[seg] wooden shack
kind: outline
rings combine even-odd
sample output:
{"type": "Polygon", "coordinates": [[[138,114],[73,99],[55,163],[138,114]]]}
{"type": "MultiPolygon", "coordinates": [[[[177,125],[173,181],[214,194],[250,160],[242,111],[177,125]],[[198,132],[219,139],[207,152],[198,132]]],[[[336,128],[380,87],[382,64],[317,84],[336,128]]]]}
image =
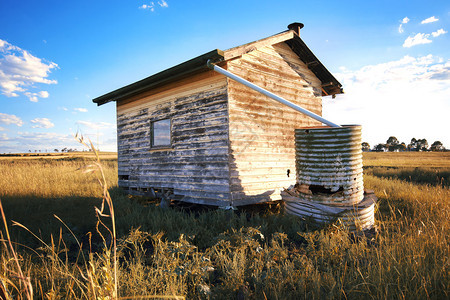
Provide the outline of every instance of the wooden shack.
{"type": "Polygon", "coordinates": [[[288,25],[288,30],[272,36],[224,51],[214,50],[156,74],[96,98],[92,100],[99,105],[115,101],[117,109],[118,161],[119,186],[131,194],[144,195],[159,193],[187,202],[219,206],[236,206],[277,200],[281,200],[280,191],[296,182],[294,130],[303,127],[320,125],[320,123],[247,87],[211,70],[206,66],[209,59],[223,68],[243,78],[319,115],[322,113],[322,97],[342,93],[341,85],[316,57],[300,37],[301,22],[288,25]]]}

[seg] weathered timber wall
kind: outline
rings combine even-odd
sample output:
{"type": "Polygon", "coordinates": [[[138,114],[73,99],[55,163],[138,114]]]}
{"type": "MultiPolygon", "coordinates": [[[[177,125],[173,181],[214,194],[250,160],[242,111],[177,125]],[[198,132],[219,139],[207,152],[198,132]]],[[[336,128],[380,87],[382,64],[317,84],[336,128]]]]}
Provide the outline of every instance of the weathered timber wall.
{"type": "MultiPolygon", "coordinates": [[[[244,86],[232,80],[228,80],[228,90],[230,133],[230,168],[232,201],[233,205],[240,205],[281,199],[280,190],[294,184],[296,179],[295,160],[295,146],[294,129],[309,126],[316,126],[320,123],[290,108],[244,86]]],[[[284,42],[252,51],[235,60],[229,61],[227,65],[228,70],[278,95],[319,115],[322,113],[321,82],[284,42]]]]}
{"type": "Polygon", "coordinates": [[[117,103],[118,150],[119,186],[129,189],[130,193],[138,194],[150,188],[163,189],[172,189],[176,195],[184,195],[183,201],[213,205],[228,205],[230,197],[229,172],[228,112],[227,97],[227,83],[226,78],[210,71],[192,77],[159,89],[117,103]],[[171,118],[172,126],[172,149],[150,149],[150,122],[165,118],[171,118]]]}

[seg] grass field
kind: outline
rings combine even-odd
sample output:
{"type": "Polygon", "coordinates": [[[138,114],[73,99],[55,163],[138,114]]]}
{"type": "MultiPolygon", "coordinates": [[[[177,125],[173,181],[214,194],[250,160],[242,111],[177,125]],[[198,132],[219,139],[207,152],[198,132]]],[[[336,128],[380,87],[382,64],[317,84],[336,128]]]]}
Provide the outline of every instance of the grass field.
{"type": "MultiPolygon", "coordinates": [[[[155,295],[180,296],[189,299],[361,299],[448,299],[450,295],[449,259],[450,153],[364,153],[365,187],[374,190],[379,199],[376,212],[377,233],[369,236],[354,236],[337,223],[320,228],[306,220],[282,214],[282,203],[247,207],[234,211],[195,208],[188,211],[182,208],[161,209],[157,203],[123,194],[117,187],[117,163],[114,154],[102,153],[102,165],[114,205],[117,236],[117,256],[115,261],[111,245],[111,218],[101,217],[103,223],[99,223],[93,207],[102,205],[103,191],[98,181],[98,172],[86,172],[85,165],[92,165],[93,153],[64,154],[49,156],[0,157],[0,195],[18,262],[24,277],[28,277],[36,299],[112,299],[116,282],[120,298],[148,299],[155,295]],[[114,280],[114,260],[118,266],[118,278],[114,280]],[[12,220],[24,225],[29,231],[20,226],[12,226],[12,220]]],[[[25,280],[21,277],[12,252],[4,241],[0,265],[0,279],[13,298],[25,297],[25,280]]],[[[2,227],[2,237],[6,240],[6,229],[2,227]]]]}

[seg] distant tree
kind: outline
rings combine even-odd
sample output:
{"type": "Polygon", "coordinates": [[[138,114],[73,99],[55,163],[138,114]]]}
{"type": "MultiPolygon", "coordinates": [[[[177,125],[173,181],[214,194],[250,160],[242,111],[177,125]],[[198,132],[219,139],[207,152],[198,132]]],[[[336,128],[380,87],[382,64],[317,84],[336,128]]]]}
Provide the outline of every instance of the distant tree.
{"type": "Polygon", "coordinates": [[[390,136],[386,142],[386,146],[387,146],[389,151],[396,151],[398,148],[399,142],[397,138],[393,136],[390,136]]]}
{"type": "Polygon", "coordinates": [[[368,152],[369,150],[370,152],[370,147],[369,143],[365,142],[364,141],[361,145],[362,147],[362,151],[368,152]]]}
{"type": "Polygon", "coordinates": [[[59,150],[55,148],[54,151],[55,152],[59,152],[59,150]]]}
{"type": "Polygon", "coordinates": [[[408,151],[418,151],[417,148],[417,140],[414,138],[412,138],[410,144],[409,143],[407,147],[408,151]]]}
{"type": "Polygon", "coordinates": [[[387,148],[385,144],[380,144],[382,143],[375,145],[373,149],[373,151],[380,152],[384,152],[387,148]]]}
{"type": "Polygon", "coordinates": [[[436,141],[431,145],[430,150],[433,151],[444,151],[445,149],[445,148],[442,143],[443,142],[437,141],[436,141]]]}
{"type": "Polygon", "coordinates": [[[29,150],[30,153],[33,151],[29,150]]]}
{"type": "Polygon", "coordinates": [[[417,140],[417,149],[419,149],[415,151],[427,151],[428,149],[428,143],[426,139],[421,139],[417,140]]]}
{"type": "Polygon", "coordinates": [[[398,139],[394,136],[390,136],[386,142],[388,144],[392,145],[399,144],[399,143],[398,139]]]}
{"type": "Polygon", "coordinates": [[[406,145],[403,141],[402,143],[398,144],[397,149],[400,151],[405,151],[407,150],[407,146],[406,145]]]}
{"type": "Polygon", "coordinates": [[[61,152],[67,152],[67,147],[63,148],[62,147],[61,152]]]}

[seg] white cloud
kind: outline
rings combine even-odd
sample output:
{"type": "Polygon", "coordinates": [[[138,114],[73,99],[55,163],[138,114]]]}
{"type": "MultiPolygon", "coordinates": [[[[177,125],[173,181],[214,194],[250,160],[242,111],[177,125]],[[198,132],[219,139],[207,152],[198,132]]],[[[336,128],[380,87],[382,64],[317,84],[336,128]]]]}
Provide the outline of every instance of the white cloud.
{"type": "Polygon", "coordinates": [[[0,141],[8,141],[9,139],[9,138],[6,133],[2,133],[1,135],[0,133],[0,141]]]}
{"type": "Polygon", "coordinates": [[[159,1],[158,0],[158,4],[162,7],[167,8],[168,6],[167,2],[163,0],[159,1]]]}
{"type": "Polygon", "coordinates": [[[42,91],[35,93],[27,92],[23,93],[30,99],[30,101],[34,102],[38,102],[38,97],[41,98],[47,98],[49,97],[49,93],[46,91],[42,91]]]}
{"type": "MultiPolygon", "coordinates": [[[[52,151],[56,148],[57,149],[67,148],[86,149],[84,146],[77,142],[73,134],[61,134],[53,132],[19,132],[12,136],[7,136],[6,133],[0,134],[0,153],[6,153],[10,152],[14,153],[21,152],[25,152],[37,150],[41,150],[45,152],[45,150],[52,151]]],[[[89,135],[96,146],[97,140],[100,144],[100,150],[105,151],[117,151],[117,146],[115,136],[115,130],[106,136],[99,139],[103,134],[91,134],[89,135]]]]}
{"type": "Polygon", "coordinates": [[[38,101],[38,97],[45,98],[49,96],[47,91],[31,92],[28,90],[34,87],[34,84],[40,83],[45,84],[56,84],[58,81],[48,79],[49,74],[51,73],[52,69],[58,68],[58,64],[51,62],[45,62],[29,53],[29,52],[0,39],[0,88],[3,94],[8,97],[18,97],[20,93],[24,94],[32,101],[38,101]]]}
{"type": "Polygon", "coordinates": [[[51,151],[56,148],[70,147],[68,148],[80,147],[80,144],[76,142],[75,137],[67,133],[67,135],[51,132],[20,132],[15,136],[9,138],[9,142],[2,146],[2,150],[1,151],[6,152],[26,152],[29,150],[42,149],[50,149],[51,151]]]}
{"type": "Polygon", "coordinates": [[[432,42],[431,37],[435,38],[448,32],[443,29],[442,28],[430,34],[422,33],[418,33],[414,36],[409,36],[404,42],[402,47],[409,48],[416,45],[433,43],[432,42]]]}
{"type": "Polygon", "coordinates": [[[435,32],[433,32],[431,33],[433,37],[437,37],[443,34],[445,34],[448,32],[443,29],[440,29],[435,32]]]}
{"type": "Polygon", "coordinates": [[[38,93],[39,97],[43,98],[47,98],[49,97],[49,93],[46,91],[41,91],[38,93]]]}
{"type": "MultiPolygon", "coordinates": [[[[139,5],[139,9],[146,10],[151,10],[149,11],[154,12],[155,10],[155,3],[153,2],[149,2],[149,4],[144,4],[140,6],[139,5]]],[[[165,0],[161,0],[157,2],[158,5],[163,8],[168,8],[169,5],[168,4],[165,0]]]]}
{"type": "Polygon", "coordinates": [[[150,2],[150,4],[146,5],[148,4],[144,4],[139,7],[139,9],[148,10],[152,11],[153,13],[154,9],[154,2],[150,2]]]}
{"type": "MultiPolygon", "coordinates": [[[[73,134],[63,134],[52,132],[22,132],[18,131],[9,136],[5,133],[0,133],[0,153],[9,153],[27,152],[30,150],[34,152],[34,150],[51,151],[56,148],[60,150],[63,148],[81,149],[85,149],[85,147],[76,141],[73,134]]],[[[98,142],[102,151],[117,151],[117,147],[115,126],[97,132],[83,135],[90,138],[97,147],[97,142],[98,142]]],[[[105,124],[110,124],[108,123],[100,123],[100,125],[105,124]]]]}
{"type": "Polygon", "coordinates": [[[82,112],[87,112],[89,111],[85,108],[74,108],[75,111],[82,112]]]}
{"type": "Polygon", "coordinates": [[[432,22],[436,22],[440,19],[437,19],[435,16],[431,16],[433,17],[430,17],[421,21],[421,24],[432,23],[432,22]]]}
{"type": "Polygon", "coordinates": [[[0,131],[5,131],[5,128],[1,127],[0,126],[0,131]]]}
{"type": "Polygon", "coordinates": [[[19,126],[19,127],[23,125],[24,123],[20,118],[14,115],[4,114],[6,113],[0,113],[0,123],[2,123],[8,125],[13,124],[19,126]]]}
{"type": "Polygon", "coordinates": [[[58,110],[61,110],[68,111],[68,108],[64,107],[58,107],[58,110]]]}
{"type": "Polygon", "coordinates": [[[450,93],[450,61],[430,55],[418,57],[406,56],[398,60],[375,65],[369,65],[355,71],[345,70],[335,75],[342,84],[346,93],[338,96],[335,100],[324,98],[323,113],[324,117],[339,124],[363,124],[363,139],[373,146],[377,143],[385,142],[389,136],[393,135],[403,142],[409,143],[412,138],[426,138],[430,144],[436,140],[441,140],[446,147],[450,147],[450,137],[448,133],[448,111],[450,111],[450,103],[447,98],[450,93]]]}
{"type": "Polygon", "coordinates": [[[431,34],[419,33],[412,37],[408,37],[404,42],[403,47],[409,48],[410,47],[417,45],[423,44],[427,44],[433,42],[429,39],[430,35],[431,34]]]}
{"type": "Polygon", "coordinates": [[[403,33],[404,32],[403,25],[404,24],[406,24],[411,20],[407,17],[406,17],[402,19],[401,24],[400,24],[398,29],[399,33],[403,33]]]}
{"type": "Polygon", "coordinates": [[[37,125],[33,125],[32,128],[50,128],[54,127],[54,124],[47,118],[36,118],[30,121],[31,122],[37,125]]]}
{"type": "Polygon", "coordinates": [[[114,124],[109,123],[105,122],[99,122],[81,121],[77,121],[76,124],[85,126],[91,129],[96,129],[94,130],[109,128],[114,128],[114,124]]]}

